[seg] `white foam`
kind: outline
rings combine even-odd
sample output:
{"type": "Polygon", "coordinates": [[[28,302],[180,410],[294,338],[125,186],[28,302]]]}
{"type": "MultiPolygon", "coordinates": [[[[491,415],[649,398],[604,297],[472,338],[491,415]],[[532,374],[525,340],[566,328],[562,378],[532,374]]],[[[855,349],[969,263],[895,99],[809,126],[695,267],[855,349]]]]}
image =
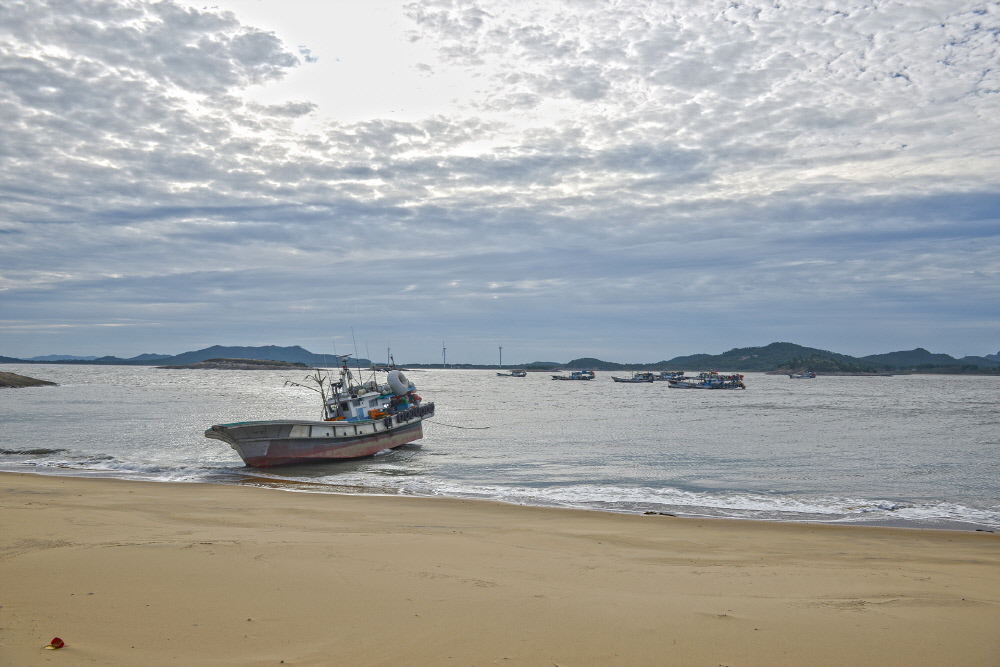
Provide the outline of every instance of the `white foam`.
{"type": "MultiPolygon", "coordinates": [[[[951,521],[966,522],[1000,529],[1000,508],[973,508],[958,503],[934,501],[925,503],[816,496],[767,495],[748,493],[717,493],[695,492],[672,488],[658,489],[643,487],[628,488],[579,485],[539,488],[491,485],[463,485],[452,482],[406,481],[399,489],[408,494],[484,499],[516,504],[604,510],[638,513],[646,511],[672,511],[698,516],[717,516],[782,520],[865,521],[881,518],[919,522],[951,521]]],[[[365,486],[371,482],[360,478],[351,482],[353,486],[365,486]]]]}

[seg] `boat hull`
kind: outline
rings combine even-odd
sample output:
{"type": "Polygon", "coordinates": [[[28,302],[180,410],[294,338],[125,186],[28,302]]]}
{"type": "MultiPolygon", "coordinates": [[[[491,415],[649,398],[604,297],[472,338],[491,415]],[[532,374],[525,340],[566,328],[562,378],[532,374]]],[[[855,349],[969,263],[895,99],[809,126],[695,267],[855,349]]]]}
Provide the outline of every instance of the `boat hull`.
{"type": "Polygon", "coordinates": [[[214,425],[205,431],[205,437],[220,440],[227,443],[236,451],[247,466],[258,468],[366,457],[383,450],[395,448],[422,438],[422,421],[433,414],[433,403],[419,410],[425,414],[398,415],[380,420],[346,421],[318,421],[278,420],[214,425]]]}
{"type": "Polygon", "coordinates": [[[686,389],[721,390],[740,390],[746,388],[742,384],[724,383],[706,383],[706,384],[669,381],[669,388],[686,389]]]}

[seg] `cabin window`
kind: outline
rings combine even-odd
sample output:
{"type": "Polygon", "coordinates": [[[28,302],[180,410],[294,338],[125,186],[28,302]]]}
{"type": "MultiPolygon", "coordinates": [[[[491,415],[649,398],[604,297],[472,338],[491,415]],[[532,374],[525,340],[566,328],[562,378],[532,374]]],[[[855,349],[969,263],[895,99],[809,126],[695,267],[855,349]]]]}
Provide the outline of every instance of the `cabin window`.
{"type": "Polygon", "coordinates": [[[356,406],[360,407],[362,405],[362,401],[359,399],[354,399],[353,401],[353,405],[356,406]]]}
{"type": "Polygon", "coordinates": [[[373,408],[377,407],[378,403],[378,399],[373,399],[369,401],[369,407],[373,408]]]}

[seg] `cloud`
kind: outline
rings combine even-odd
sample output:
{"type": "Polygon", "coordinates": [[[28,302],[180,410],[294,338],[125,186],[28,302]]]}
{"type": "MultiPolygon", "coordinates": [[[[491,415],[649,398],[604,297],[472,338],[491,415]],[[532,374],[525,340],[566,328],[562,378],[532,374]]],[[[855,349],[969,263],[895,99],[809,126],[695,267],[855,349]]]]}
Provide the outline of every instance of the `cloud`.
{"type": "Polygon", "coordinates": [[[415,118],[382,114],[348,123],[313,98],[255,102],[250,92],[329,61],[312,57],[313,45],[289,47],[274,32],[247,24],[235,13],[172,2],[28,2],[0,6],[0,109],[6,121],[0,155],[0,298],[12,347],[0,354],[180,352],[202,342],[297,344],[338,327],[359,326],[399,347],[399,359],[432,360],[443,336],[459,336],[448,349],[471,360],[501,336],[549,358],[607,354],[638,361],[790,338],[786,323],[804,317],[815,324],[808,344],[850,353],[882,352],[896,345],[888,327],[864,325],[872,317],[923,323],[921,346],[954,353],[955,322],[964,322],[982,351],[994,350],[989,312],[997,299],[997,124],[999,10],[992,3],[900,2],[800,4],[706,2],[524,3],[432,0],[406,5],[410,39],[434,57],[411,63],[429,83],[462,71],[477,84],[442,100],[438,111],[415,118]],[[90,322],[127,322],[119,337],[66,338],[62,349],[38,349],[28,330],[58,331],[63,324],[87,331],[90,322]],[[254,340],[210,339],[225,332],[251,332],[254,340]]]}

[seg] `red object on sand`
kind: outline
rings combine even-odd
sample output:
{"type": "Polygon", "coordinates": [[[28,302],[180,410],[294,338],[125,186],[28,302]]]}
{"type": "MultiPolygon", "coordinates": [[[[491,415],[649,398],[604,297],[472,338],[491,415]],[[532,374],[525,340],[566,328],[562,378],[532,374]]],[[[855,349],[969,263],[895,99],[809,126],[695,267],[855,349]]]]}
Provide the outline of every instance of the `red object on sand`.
{"type": "Polygon", "coordinates": [[[54,649],[58,649],[64,647],[65,645],[64,641],[57,637],[51,640],[49,647],[54,649]]]}

